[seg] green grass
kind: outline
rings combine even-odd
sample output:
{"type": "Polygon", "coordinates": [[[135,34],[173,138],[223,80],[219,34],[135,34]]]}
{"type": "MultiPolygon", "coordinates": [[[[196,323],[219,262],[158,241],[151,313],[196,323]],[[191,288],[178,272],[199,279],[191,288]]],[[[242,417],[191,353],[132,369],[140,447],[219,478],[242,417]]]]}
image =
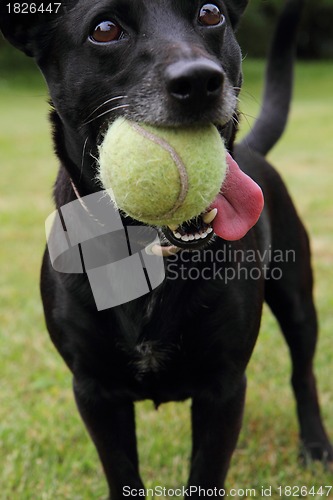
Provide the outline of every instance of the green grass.
{"type": "MultiPolygon", "coordinates": [[[[57,166],[52,150],[47,115],[47,92],[39,74],[9,78],[6,72],[0,76],[0,263],[0,342],[1,348],[0,383],[0,500],[62,500],[101,499],[106,497],[106,487],[96,453],[80,421],[72,398],[70,374],[49,340],[44,323],[38,287],[40,261],[45,243],[43,221],[53,209],[51,193],[57,166]]],[[[333,65],[313,64],[298,64],[294,101],[288,129],[282,140],[269,156],[285,178],[299,210],[312,236],[313,259],[316,278],[315,294],[320,318],[321,333],[316,360],[316,367],[325,421],[330,434],[333,439],[333,402],[332,379],[333,349],[331,332],[333,328],[333,202],[331,193],[333,185],[333,104],[332,97],[333,65]]],[[[248,394],[243,428],[228,478],[228,486],[236,488],[256,488],[281,485],[328,485],[333,483],[332,474],[325,471],[317,464],[304,471],[297,462],[298,432],[289,381],[290,365],[287,350],[272,316],[265,310],[261,335],[248,371],[248,394]]],[[[158,485],[173,487],[186,483],[188,458],[190,446],[189,403],[164,405],[156,412],[149,401],[138,405],[138,434],[140,446],[141,471],[147,487],[158,485]]],[[[241,101],[244,131],[258,111],[263,67],[261,62],[245,61],[245,85],[241,101]]]]}

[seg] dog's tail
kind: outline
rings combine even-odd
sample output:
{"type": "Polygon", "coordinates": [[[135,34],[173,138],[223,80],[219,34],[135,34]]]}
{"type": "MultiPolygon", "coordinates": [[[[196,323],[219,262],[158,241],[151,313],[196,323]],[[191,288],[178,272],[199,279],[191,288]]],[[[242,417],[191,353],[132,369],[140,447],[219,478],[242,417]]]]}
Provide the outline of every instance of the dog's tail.
{"type": "Polygon", "coordinates": [[[248,147],[264,155],[266,155],[277,142],[283,133],[287,122],[292,95],[293,88],[294,62],[296,50],[296,43],[298,28],[305,0],[286,0],[285,5],[279,17],[269,52],[266,71],[265,86],[261,111],[252,129],[249,133],[241,142],[248,147]]]}

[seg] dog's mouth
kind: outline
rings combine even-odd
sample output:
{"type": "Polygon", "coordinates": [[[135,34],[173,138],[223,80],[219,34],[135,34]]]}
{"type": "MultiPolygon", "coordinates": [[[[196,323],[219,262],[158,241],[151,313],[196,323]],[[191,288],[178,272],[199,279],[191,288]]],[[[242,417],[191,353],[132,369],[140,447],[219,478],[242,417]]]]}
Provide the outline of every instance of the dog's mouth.
{"type": "Polygon", "coordinates": [[[176,227],[164,227],[163,232],[169,242],[178,247],[191,249],[198,248],[206,244],[214,235],[212,224],[211,224],[217,214],[217,209],[212,209],[176,227]]]}
{"type": "Polygon", "coordinates": [[[257,222],[262,211],[264,203],[263,194],[260,187],[247,175],[241,170],[231,155],[227,153],[227,160],[228,170],[218,195],[205,212],[176,227],[163,227],[162,231],[168,241],[153,247],[152,252],[158,255],[166,256],[175,253],[181,249],[191,250],[205,246],[215,235],[227,241],[233,241],[241,239],[257,222]]]}

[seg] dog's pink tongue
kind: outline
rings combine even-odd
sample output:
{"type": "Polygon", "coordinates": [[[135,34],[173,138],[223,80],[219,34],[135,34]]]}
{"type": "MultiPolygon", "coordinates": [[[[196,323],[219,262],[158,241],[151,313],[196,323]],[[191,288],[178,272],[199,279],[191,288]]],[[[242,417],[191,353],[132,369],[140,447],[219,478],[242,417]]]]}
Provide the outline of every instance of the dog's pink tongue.
{"type": "Polygon", "coordinates": [[[263,194],[261,189],[251,178],[241,171],[235,160],[227,152],[227,158],[228,170],[220,192],[212,204],[210,208],[217,208],[218,212],[212,224],[215,234],[226,240],[232,241],[241,239],[258,220],[263,208],[264,204],[263,194]]]}

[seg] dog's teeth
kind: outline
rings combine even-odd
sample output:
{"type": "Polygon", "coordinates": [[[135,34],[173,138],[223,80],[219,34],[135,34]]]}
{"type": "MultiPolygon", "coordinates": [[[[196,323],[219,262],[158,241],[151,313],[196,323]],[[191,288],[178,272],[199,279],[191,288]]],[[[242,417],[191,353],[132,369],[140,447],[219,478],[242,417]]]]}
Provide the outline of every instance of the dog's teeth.
{"type": "Polygon", "coordinates": [[[203,239],[207,237],[207,232],[204,232],[200,234],[200,238],[203,239]]]}
{"type": "Polygon", "coordinates": [[[177,239],[181,239],[181,234],[177,232],[173,232],[174,235],[177,239]]]}
{"type": "Polygon", "coordinates": [[[187,242],[189,241],[189,236],[187,235],[183,235],[182,237],[181,235],[181,240],[187,242]]]}
{"type": "Polygon", "coordinates": [[[175,232],[178,228],[179,226],[180,225],[173,224],[168,226],[171,230],[175,232]]]}
{"type": "Polygon", "coordinates": [[[197,240],[201,239],[201,235],[198,233],[197,232],[194,236],[194,239],[197,240]]]}
{"type": "Polygon", "coordinates": [[[204,214],[202,216],[203,221],[207,224],[209,224],[214,220],[216,216],[218,211],[217,208],[215,208],[211,210],[211,211],[204,214]]]}
{"type": "Polygon", "coordinates": [[[212,229],[214,228],[210,227],[206,230],[207,234],[209,234],[214,230],[212,229]]]}

